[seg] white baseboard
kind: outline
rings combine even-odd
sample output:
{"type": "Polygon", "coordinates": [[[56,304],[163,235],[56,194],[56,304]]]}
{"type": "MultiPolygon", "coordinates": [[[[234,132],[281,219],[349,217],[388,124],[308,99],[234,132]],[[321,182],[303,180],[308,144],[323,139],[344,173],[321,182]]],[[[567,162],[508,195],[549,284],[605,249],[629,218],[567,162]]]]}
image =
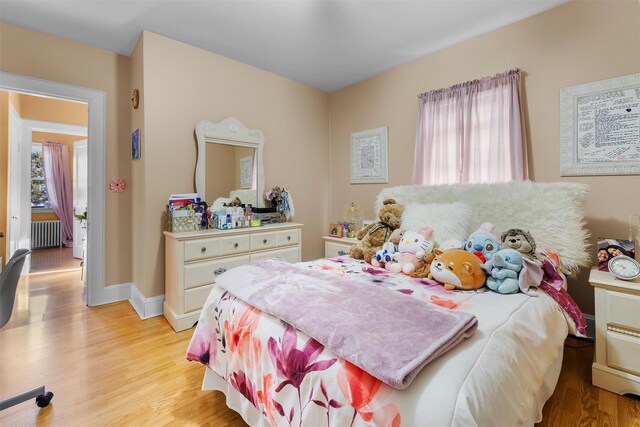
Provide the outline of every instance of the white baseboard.
{"type": "Polygon", "coordinates": [[[163,303],[165,299],[164,294],[148,298],[144,297],[134,284],[132,282],[131,287],[129,301],[132,306],[142,320],[163,315],[163,303]]]}
{"type": "Polygon", "coordinates": [[[595,340],[595,333],[596,329],[595,324],[595,315],[585,314],[584,315],[586,322],[586,333],[588,338],[592,340],[595,340]]]}
{"type": "Polygon", "coordinates": [[[126,300],[131,296],[131,288],[133,284],[130,282],[126,283],[93,288],[93,294],[92,303],[88,304],[91,306],[96,306],[126,300]]]}

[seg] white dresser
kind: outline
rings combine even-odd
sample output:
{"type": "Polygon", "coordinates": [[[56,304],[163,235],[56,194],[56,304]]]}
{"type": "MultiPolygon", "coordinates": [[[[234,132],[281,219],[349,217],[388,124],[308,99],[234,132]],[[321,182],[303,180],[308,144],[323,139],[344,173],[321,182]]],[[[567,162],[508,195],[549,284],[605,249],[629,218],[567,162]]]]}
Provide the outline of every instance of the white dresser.
{"type": "Polygon", "coordinates": [[[325,244],[325,258],[331,258],[340,256],[344,256],[349,254],[349,250],[353,245],[357,244],[360,240],[353,238],[344,237],[340,238],[331,236],[323,236],[325,244]]]}
{"type": "Polygon", "coordinates": [[[626,281],[615,278],[611,273],[592,269],[590,275],[589,280],[595,291],[596,341],[595,361],[592,366],[592,381],[594,385],[619,394],[633,393],[640,396],[640,278],[633,281],[626,281]]]}
{"type": "Polygon", "coordinates": [[[301,258],[301,232],[302,224],[292,223],[278,223],[259,227],[224,230],[208,230],[180,233],[165,232],[165,301],[163,307],[164,315],[175,330],[180,331],[193,327],[198,320],[200,312],[215,282],[215,277],[227,270],[262,258],[278,257],[290,262],[299,262],[301,258]]]}

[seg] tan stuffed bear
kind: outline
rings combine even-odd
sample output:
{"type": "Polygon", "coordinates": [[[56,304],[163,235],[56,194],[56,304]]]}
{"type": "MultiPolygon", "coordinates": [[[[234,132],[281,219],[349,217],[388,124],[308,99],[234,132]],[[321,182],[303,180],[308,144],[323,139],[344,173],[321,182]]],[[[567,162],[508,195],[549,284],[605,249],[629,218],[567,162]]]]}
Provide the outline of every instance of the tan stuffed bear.
{"type": "Polygon", "coordinates": [[[352,258],[359,259],[370,260],[375,257],[376,253],[389,238],[394,230],[400,227],[400,222],[404,207],[396,202],[394,199],[386,199],[379,213],[379,222],[369,224],[356,233],[356,238],[362,241],[350,248],[349,254],[352,258]]]}

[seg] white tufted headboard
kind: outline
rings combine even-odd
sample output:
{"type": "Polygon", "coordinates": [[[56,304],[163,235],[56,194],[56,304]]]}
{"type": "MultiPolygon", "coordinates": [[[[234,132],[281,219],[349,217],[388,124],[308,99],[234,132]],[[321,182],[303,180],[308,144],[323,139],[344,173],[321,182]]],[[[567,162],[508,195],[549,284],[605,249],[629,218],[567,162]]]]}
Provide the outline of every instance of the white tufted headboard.
{"type": "Polygon", "coordinates": [[[470,230],[475,230],[482,222],[490,222],[495,225],[494,234],[499,237],[502,232],[511,228],[519,228],[529,231],[536,241],[539,248],[557,253],[561,260],[564,270],[575,273],[582,267],[588,266],[590,261],[587,241],[588,233],[584,226],[583,202],[588,191],[588,185],[567,182],[541,183],[528,181],[507,183],[430,186],[400,186],[383,189],[377,196],[376,205],[376,213],[380,208],[384,199],[391,198],[404,205],[411,203],[443,203],[464,202],[472,207],[473,212],[470,230]]]}

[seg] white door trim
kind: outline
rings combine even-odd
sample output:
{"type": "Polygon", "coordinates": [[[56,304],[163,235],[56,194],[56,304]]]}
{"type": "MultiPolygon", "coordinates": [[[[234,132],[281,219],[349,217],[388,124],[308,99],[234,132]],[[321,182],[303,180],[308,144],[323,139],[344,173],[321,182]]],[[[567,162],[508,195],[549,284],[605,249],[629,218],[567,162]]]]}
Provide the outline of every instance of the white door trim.
{"type": "Polygon", "coordinates": [[[102,91],[2,72],[0,72],[0,89],[24,93],[49,96],[88,103],[88,165],[89,169],[88,180],[88,218],[87,225],[88,229],[87,278],[87,304],[91,306],[129,299],[131,283],[119,285],[105,286],[104,272],[105,248],[104,244],[105,240],[104,218],[105,206],[105,133],[106,111],[106,93],[102,91]]]}

